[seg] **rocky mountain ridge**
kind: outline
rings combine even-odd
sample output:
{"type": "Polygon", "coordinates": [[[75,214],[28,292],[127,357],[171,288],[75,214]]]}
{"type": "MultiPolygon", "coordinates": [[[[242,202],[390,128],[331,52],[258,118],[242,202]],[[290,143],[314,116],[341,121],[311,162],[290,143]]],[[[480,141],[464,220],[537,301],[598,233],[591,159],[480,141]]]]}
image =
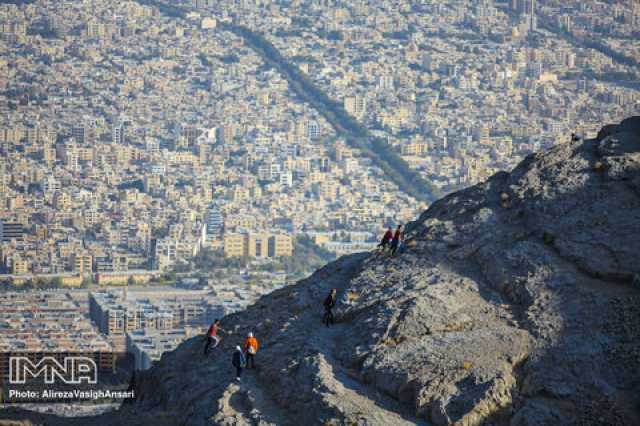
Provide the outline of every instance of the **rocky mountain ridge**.
{"type": "Polygon", "coordinates": [[[529,156],[510,173],[500,172],[484,183],[450,195],[437,202],[410,225],[407,251],[393,258],[366,253],[340,258],[297,284],[265,296],[247,310],[225,317],[222,326],[232,331],[214,359],[202,357],[203,338],[191,338],[136,380],[139,398],[116,413],[92,419],[94,424],[275,425],[389,425],[420,424],[467,426],[485,424],[520,426],[549,425],[640,425],[640,127],[640,117],[635,117],[604,127],[595,139],[559,144],[548,151],[529,156]],[[231,350],[251,330],[261,341],[257,371],[248,371],[238,385],[230,364],[231,350]],[[327,328],[321,323],[322,302],[330,288],[338,288],[337,325],[327,328]]]}

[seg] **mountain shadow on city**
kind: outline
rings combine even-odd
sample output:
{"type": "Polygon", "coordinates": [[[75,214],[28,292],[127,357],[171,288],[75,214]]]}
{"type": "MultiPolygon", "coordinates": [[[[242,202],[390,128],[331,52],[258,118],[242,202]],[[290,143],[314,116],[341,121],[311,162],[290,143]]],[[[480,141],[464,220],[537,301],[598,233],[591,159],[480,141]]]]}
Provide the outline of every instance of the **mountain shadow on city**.
{"type": "MultiPolygon", "coordinates": [[[[269,294],[244,311],[226,316],[221,326],[230,332],[211,357],[203,356],[203,336],[190,338],[149,370],[137,375],[135,386],[138,398],[116,412],[91,419],[94,424],[283,425],[317,424],[409,425],[640,425],[640,149],[640,117],[632,117],[616,125],[605,125],[595,139],[561,141],[548,151],[527,156],[513,171],[498,173],[485,182],[440,199],[409,226],[406,251],[396,255],[365,253],[343,257],[296,284],[269,294]],[[246,370],[238,383],[231,362],[232,351],[250,331],[261,341],[256,370],[246,370]],[[322,322],[323,300],[332,288],[337,288],[336,324],[327,328],[322,322]]],[[[39,415],[48,424],[86,424],[89,419],[68,420],[39,415]]],[[[12,412],[15,419],[26,414],[12,412]]]]}

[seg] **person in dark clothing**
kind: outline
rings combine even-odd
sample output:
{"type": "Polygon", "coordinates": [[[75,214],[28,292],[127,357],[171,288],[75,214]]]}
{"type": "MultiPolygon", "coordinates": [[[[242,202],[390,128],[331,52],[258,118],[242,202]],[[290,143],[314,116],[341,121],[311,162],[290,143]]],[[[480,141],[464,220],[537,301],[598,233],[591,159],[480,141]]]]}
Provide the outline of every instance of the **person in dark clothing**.
{"type": "Polygon", "coordinates": [[[402,225],[398,225],[396,229],[392,239],[390,249],[392,257],[393,256],[397,250],[399,244],[402,231],[402,225]]]}
{"type": "Polygon", "coordinates": [[[400,235],[399,245],[398,249],[398,253],[401,254],[403,253],[406,247],[406,243],[405,239],[406,235],[405,236],[405,231],[403,230],[400,235]]]}
{"type": "Polygon", "coordinates": [[[391,227],[389,227],[385,233],[381,241],[378,245],[382,250],[383,252],[387,246],[390,242],[393,236],[391,227]]]}
{"type": "Polygon", "coordinates": [[[328,328],[332,324],[334,324],[334,318],[333,314],[332,309],[335,306],[337,290],[334,287],[324,301],[325,314],[324,315],[323,322],[328,328]]]}
{"type": "Polygon", "coordinates": [[[233,354],[232,359],[232,364],[236,370],[236,380],[240,382],[243,369],[245,365],[245,359],[244,355],[240,346],[236,346],[236,349],[233,354]]]}
{"type": "Polygon", "coordinates": [[[224,332],[224,331],[220,326],[220,322],[217,318],[213,323],[212,323],[207,332],[207,340],[206,344],[204,348],[204,355],[206,356],[211,345],[214,349],[219,344],[220,338],[217,334],[219,331],[224,332]]]}

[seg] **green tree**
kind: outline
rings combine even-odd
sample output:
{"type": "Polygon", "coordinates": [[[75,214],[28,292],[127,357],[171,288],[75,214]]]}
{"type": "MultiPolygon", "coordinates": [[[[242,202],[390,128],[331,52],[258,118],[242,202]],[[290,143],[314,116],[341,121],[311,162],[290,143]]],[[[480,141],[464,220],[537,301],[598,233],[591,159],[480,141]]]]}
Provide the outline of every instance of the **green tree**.
{"type": "Polygon", "coordinates": [[[63,282],[62,278],[58,277],[56,277],[51,280],[51,287],[56,288],[62,288],[63,286],[63,282]]]}
{"type": "Polygon", "coordinates": [[[183,262],[182,262],[175,265],[174,270],[177,274],[178,273],[190,272],[192,269],[189,263],[183,262]]]}
{"type": "Polygon", "coordinates": [[[88,288],[92,285],[94,284],[93,279],[91,275],[88,275],[84,277],[81,283],[81,288],[88,288]]]}

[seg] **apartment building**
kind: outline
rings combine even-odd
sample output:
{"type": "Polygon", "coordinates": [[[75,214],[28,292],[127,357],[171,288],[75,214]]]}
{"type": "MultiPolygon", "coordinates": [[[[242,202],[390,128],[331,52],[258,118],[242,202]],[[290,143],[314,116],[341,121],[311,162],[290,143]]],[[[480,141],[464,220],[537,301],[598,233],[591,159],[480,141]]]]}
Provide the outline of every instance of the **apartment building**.
{"type": "Polygon", "coordinates": [[[225,257],[240,257],[263,258],[285,257],[292,256],[293,252],[293,239],[290,235],[284,234],[277,234],[261,232],[259,233],[247,232],[249,233],[237,233],[225,234],[224,239],[224,251],[225,257]]]}

